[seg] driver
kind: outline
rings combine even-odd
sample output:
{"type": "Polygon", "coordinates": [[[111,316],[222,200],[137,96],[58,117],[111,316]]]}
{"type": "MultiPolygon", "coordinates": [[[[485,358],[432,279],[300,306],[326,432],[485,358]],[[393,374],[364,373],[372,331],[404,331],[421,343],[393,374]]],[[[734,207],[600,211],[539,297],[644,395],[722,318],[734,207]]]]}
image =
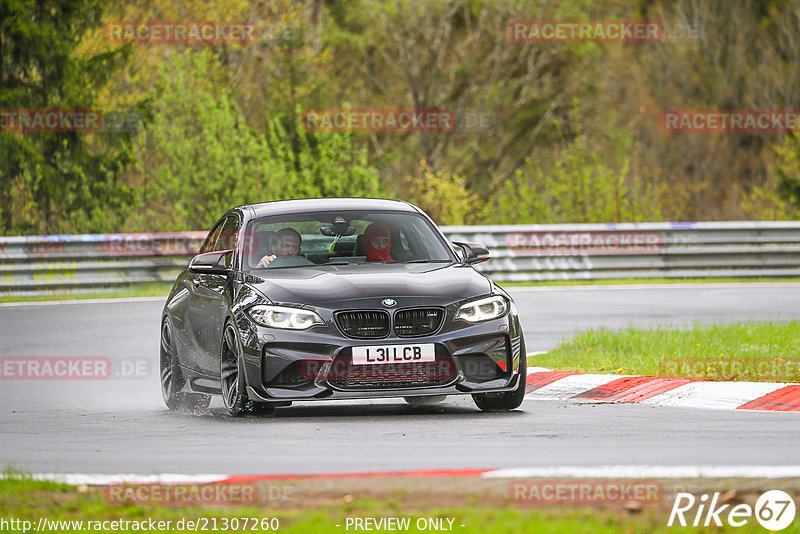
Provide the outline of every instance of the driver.
{"type": "Polygon", "coordinates": [[[296,256],[300,255],[302,239],[300,234],[294,228],[288,227],[282,229],[277,232],[278,242],[276,254],[268,254],[261,258],[257,265],[257,268],[266,268],[278,256],[296,256]]]}
{"type": "Polygon", "coordinates": [[[391,234],[389,228],[383,223],[376,222],[369,225],[364,232],[364,249],[367,261],[372,261],[395,262],[390,256],[391,244],[391,234]]]}

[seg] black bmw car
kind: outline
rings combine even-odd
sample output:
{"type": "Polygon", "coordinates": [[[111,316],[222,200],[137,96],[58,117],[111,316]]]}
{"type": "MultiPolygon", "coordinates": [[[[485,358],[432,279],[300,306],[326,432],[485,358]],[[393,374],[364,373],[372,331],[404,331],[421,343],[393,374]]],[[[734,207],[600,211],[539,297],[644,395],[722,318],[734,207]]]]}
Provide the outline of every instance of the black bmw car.
{"type": "Polygon", "coordinates": [[[235,207],[221,217],[186,270],[179,275],[163,310],[161,322],[160,367],[163,398],[170,409],[208,407],[211,395],[220,394],[230,415],[267,411],[299,401],[401,397],[411,404],[435,403],[448,395],[470,394],[479,408],[488,412],[516,409],[524,399],[526,370],[525,345],[514,303],[507,293],[471,266],[489,258],[488,249],[476,243],[450,243],[423,211],[407,202],[375,199],[308,199],[271,202],[235,207]]]}

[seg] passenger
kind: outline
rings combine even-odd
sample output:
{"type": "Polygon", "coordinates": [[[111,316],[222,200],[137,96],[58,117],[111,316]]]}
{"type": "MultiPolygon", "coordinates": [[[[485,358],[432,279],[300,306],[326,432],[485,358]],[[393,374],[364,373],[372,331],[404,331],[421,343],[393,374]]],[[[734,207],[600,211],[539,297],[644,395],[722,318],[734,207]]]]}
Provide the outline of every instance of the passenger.
{"type": "Polygon", "coordinates": [[[269,254],[264,256],[258,263],[257,268],[266,268],[277,256],[300,256],[302,239],[300,234],[294,228],[288,227],[282,229],[277,232],[278,239],[279,239],[277,247],[276,254],[269,254]]]}
{"type": "Polygon", "coordinates": [[[374,261],[393,262],[394,260],[390,257],[391,243],[391,234],[389,229],[385,224],[376,222],[369,225],[364,232],[364,249],[367,261],[374,261]]]}

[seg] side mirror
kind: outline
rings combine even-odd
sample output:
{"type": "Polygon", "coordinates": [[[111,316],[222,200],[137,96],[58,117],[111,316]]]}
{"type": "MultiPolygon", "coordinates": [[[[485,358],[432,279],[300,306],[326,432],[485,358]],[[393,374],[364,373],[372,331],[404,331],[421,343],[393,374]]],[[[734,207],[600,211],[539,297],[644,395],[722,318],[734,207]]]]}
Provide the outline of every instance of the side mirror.
{"type": "Polygon", "coordinates": [[[463,252],[462,256],[464,262],[471,265],[487,261],[490,259],[490,254],[488,248],[483,244],[471,242],[453,242],[453,244],[461,248],[463,252]]]}
{"type": "Polygon", "coordinates": [[[225,251],[218,251],[205,253],[196,255],[191,261],[188,269],[192,272],[202,274],[227,274],[231,269],[231,264],[233,253],[232,249],[225,251]]]}

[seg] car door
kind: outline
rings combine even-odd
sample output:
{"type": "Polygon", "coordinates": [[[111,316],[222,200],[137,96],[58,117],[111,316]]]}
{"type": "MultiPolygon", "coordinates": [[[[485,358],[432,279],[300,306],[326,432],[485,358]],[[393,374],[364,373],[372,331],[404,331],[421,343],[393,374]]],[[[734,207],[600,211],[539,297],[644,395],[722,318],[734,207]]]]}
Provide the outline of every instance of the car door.
{"type": "MultiPolygon", "coordinates": [[[[194,334],[195,329],[191,322],[192,318],[189,312],[190,299],[195,285],[199,282],[197,274],[187,268],[179,276],[177,280],[178,289],[169,305],[169,309],[175,326],[176,348],[181,365],[196,371],[200,369],[197,357],[199,351],[197,341],[194,334]]],[[[221,232],[224,220],[220,220],[211,230],[200,249],[199,253],[211,252],[221,232]]]]}
{"type": "MultiPolygon", "coordinates": [[[[225,294],[230,291],[231,275],[203,273],[191,273],[187,285],[189,296],[187,300],[187,316],[188,330],[192,338],[195,351],[194,360],[203,374],[214,377],[219,376],[219,361],[223,328],[228,311],[229,301],[225,294]]],[[[236,214],[231,214],[221,224],[221,229],[213,247],[207,251],[234,250],[241,222],[236,214]]],[[[233,253],[228,259],[233,262],[233,253]]]]}

